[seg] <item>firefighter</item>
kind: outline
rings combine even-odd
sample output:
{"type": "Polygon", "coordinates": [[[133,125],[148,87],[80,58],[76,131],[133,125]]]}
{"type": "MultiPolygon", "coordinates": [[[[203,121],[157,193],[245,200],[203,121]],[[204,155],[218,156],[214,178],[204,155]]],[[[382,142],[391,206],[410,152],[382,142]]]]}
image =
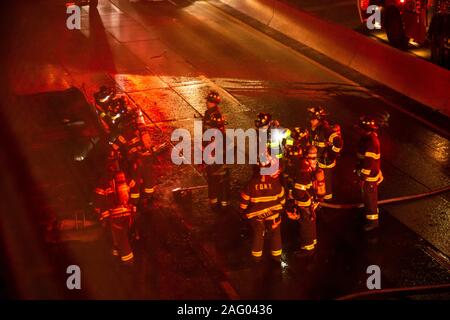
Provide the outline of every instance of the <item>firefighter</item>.
{"type": "Polygon", "coordinates": [[[371,116],[363,116],[359,122],[359,126],[362,130],[362,136],[359,143],[357,156],[359,161],[358,162],[356,172],[360,179],[362,194],[364,205],[366,222],[364,226],[364,231],[370,231],[378,227],[378,216],[379,212],[377,204],[378,198],[378,185],[383,181],[383,176],[380,167],[380,144],[377,133],[379,126],[376,119],[371,116]]]}
{"type": "MultiPolygon", "coordinates": [[[[281,127],[278,120],[273,120],[271,114],[262,112],[263,113],[258,113],[257,117],[255,120],[255,126],[258,131],[258,138],[261,134],[265,133],[267,138],[266,142],[267,146],[267,151],[275,151],[276,153],[270,155],[279,159],[283,159],[285,149],[291,147],[293,144],[293,140],[291,136],[291,132],[289,129],[281,127]]],[[[266,150],[260,150],[260,153],[265,153],[266,150]]]]}
{"type": "Polygon", "coordinates": [[[309,132],[306,128],[298,127],[294,127],[292,131],[293,146],[297,148],[297,150],[304,150],[310,145],[309,136],[310,136],[309,132]]]}
{"type": "Polygon", "coordinates": [[[219,113],[222,117],[221,109],[220,111],[219,105],[221,101],[221,98],[218,92],[214,90],[211,90],[208,94],[206,98],[206,105],[207,109],[204,114],[203,119],[203,125],[206,126],[210,126],[209,122],[211,121],[211,115],[219,113]]]}
{"type": "Polygon", "coordinates": [[[108,109],[112,101],[116,95],[116,91],[114,87],[100,86],[99,91],[94,93],[94,98],[96,111],[99,117],[100,122],[106,131],[110,131],[109,117],[108,113],[108,109]]]}
{"type": "Polygon", "coordinates": [[[123,122],[127,122],[127,118],[129,109],[127,101],[128,101],[127,97],[124,95],[117,96],[115,88],[113,87],[108,88],[103,85],[98,92],[94,93],[94,97],[96,109],[100,121],[106,132],[113,134],[117,133],[120,129],[123,122]]]}
{"type": "Polygon", "coordinates": [[[128,180],[124,171],[120,170],[117,157],[113,156],[108,161],[108,171],[106,176],[102,179],[95,190],[95,197],[94,202],[95,210],[99,215],[99,220],[104,223],[109,222],[113,244],[112,253],[115,256],[119,256],[121,261],[125,265],[132,265],[134,260],[134,255],[130,245],[129,236],[129,231],[133,221],[133,217],[136,211],[136,207],[130,203],[130,189],[136,183],[132,180],[128,180]]]}
{"type": "Polygon", "coordinates": [[[122,119],[128,115],[128,107],[126,101],[124,97],[119,97],[112,100],[111,103],[108,108],[108,124],[111,129],[115,129],[114,128],[119,126],[121,122],[122,119]]]}
{"type": "Polygon", "coordinates": [[[318,156],[317,160],[319,168],[323,169],[325,175],[326,193],[322,199],[328,201],[333,198],[332,187],[332,179],[333,169],[336,165],[336,160],[340,154],[343,146],[343,141],[342,139],[339,125],[330,125],[326,119],[327,113],[322,107],[314,107],[308,109],[310,117],[310,143],[317,148],[318,156]]]}
{"type": "Polygon", "coordinates": [[[299,127],[295,127],[292,131],[292,135],[293,142],[292,146],[288,147],[285,152],[286,162],[286,172],[289,180],[292,181],[295,175],[295,170],[298,166],[298,163],[302,156],[305,150],[309,145],[309,133],[307,129],[299,127]]]}
{"type": "MultiPolygon", "coordinates": [[[[229,204],[230,174],[229,169],[223,160],[222,163],[206,163],[206,168],[205,168],[207,176],[209,204],[213,210],[220,209],[226,209],[229,204]]],[[[205,156],[208,157],[224,160],[226,156],[225,154],[226,148],[225,126],[226,122],[219,111],[217,111],[208,115],[208,121],[205,123],[204,130],[215,130],[216,132],[222,139],[221,144],[213,138],[210,143],[205,143],[203,147],[211,148],[211,153],[205,156]],[[218,150],[222,152],[222,158],[217,154],[218,150]]]]}
{"type": "Polygon", "coordinates": [[[140,207],[148,209],[151,205],[155,191],[156,181],[154,166],[156,161],[156,155],[159,150],[155,147],[152,144],[151,136],[141,111],[139,110],[136,118],[135,119],[135,123],[139,137],[139,141],[136,154],[134,155],[133,178],[136,182],[136,186],[132,190],[134,195],[141,194],[140,203],[140,207]]]}
{"type": "MultiPolygon", "coordinates": [[[[279,169],[275,172],[270,175],[264,175],[260,172],[256,173],[241,194],[240,210],[250,222],[253,232],[252,248],[251,252],[253,259],[257,262],[261,261],[263,255],[264,237],[268,231],[271,242],[271,257],[277,262],[281,261],[282,245],[280,229],[281,219],[280,213],[283,209],[285,202],[285,192],[279,180],[279,169]]],[[[268,161],[259,163],[261,168],[266,168],[271,165],[270,157],[267,157],[268,161]]],[[[273,160],[278,161],[278,159],[273,160]]]]}
{"type": "Polygon", "coordinates": [[[138,115],[137,111],[131,111],[127,119],[127,122],[122,125],[119,134],[111,138],[110,144],[112,151],[117,152],[121,155],[121,159],[120,166],[128,176],[135,178],[136,183],[132,189],[130,195],[134,205],[138,204],[140,196],[140,174],[141,172],[139,158],[140,157],[139,152],[142,149],[141,144],[141,139],[137,121],[138,115]]]}
{"type": "Polygon", "coordinates": [[[266,135],[266,148],[263,150],[259,150],[259,154],[264,154],[267,152],[281,161],[279,161],[281,176],[281,183],[286,188],[288,184],[288,176],[284,169],[287,165],[287,160],[285,156],[293,145],[294,140],[291,136],[291,132],[289,129],[281,127],[279,121],[273,119],[271,114],[262,112],[258,114],[255,120],[255,126],[257,130],[259,147],[261,148],[262,139],[261,134],[266,135]]]}
{"type": "Polygon", "coordinates": [[[294,200],[294,207],[292,211],[287,210],[287,214],[290,219],[299,221],[300,249],[307,253],[312,252],[315,248],[317,243],[316,228],[316,217],[315,212],[317,204],[314,186],[317,167],[317,148],[313,146],[308,146],[304,154],[300,159],[295,173],[294,184],[294,188],[292,192],[292,197],[294,200]]]}
{"type": "Polygon", "coordinates": [[[305,149],[309,143],[309,134],[307,129],[299,127],[295,127],[292,131],[293,146],[286,148],[285,154],[285,167],[283,172],[285,175],[283,186],[287,194],[286,201],[286,211],[292,211],[294,207],[294,201],[291,195],[294,185],[294,180],[296,172],[305,149]]]}

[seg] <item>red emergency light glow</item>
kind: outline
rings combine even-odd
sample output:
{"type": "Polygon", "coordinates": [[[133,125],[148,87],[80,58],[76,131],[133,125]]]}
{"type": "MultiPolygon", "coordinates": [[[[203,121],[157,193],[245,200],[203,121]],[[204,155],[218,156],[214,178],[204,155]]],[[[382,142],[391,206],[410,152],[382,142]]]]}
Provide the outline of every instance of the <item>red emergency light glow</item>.
{"type": "Polygon", "coordinates": [[[360,8],[364,11],[366,11],[369,5],[369,0],[360,0],[360,8]]]}

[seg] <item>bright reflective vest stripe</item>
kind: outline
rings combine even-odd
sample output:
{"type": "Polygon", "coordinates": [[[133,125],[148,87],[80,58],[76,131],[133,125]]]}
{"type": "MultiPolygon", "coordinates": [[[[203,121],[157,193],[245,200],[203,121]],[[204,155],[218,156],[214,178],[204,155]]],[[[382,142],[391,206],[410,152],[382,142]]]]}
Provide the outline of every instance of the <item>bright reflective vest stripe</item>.
{"type": "Polygon", "coordinates": [[[376,160],[380,159],[380,154],[378,154],[371,152],[367,152],[363,155],[366,157],[369,157],[374,159],[376,160]]]}
{"type": "Polygon", "coordinates": [[[295,182],[294,188],[300,190],[305,190],[305,191],[311,187],[312,187],[312,183],[307,184],[307,185],[296,183],[295,182]]]}
{"type": "Polygon", "coordinates": [[[370,182],[378,182],[379,180],[383,180],[382,172],[380,170],[379,173],[374,177],[367,177],[366,176],[365,181],[370,182]]]}
{"type": "Polygon", "coordinates": [[[274,196],[259,197],[251,198],[250,200],[252,203],[267,202],[278,200],[278,199],[283,197],[284,195],[284,191],[283,189],[280,193],[274,196]]]}
{"type": "Polygon", "coordinates": [[[283,209],[283,208],[281,204],[279,204],[265,209],[247,213],[246,216],[249,219],[251,219],[260,215],[273,213],[273,215],[266,217],[265,220],[270,220],[276,218],[275,216],[279,216],[279,214],[275,212],[283,209]]]}
{"type": "Polygon", "coordinates": [[[252,251],[252,256],[257,257],[261,257],[263,252],[261,251],[252,251]]]}
{"type": "Polygon", "coordinates": [[[134,258],[134,256],[132,252],[129,254],[121,257],[121,260],[124,262],[128,261],[134,258]]]}
{"type": "Polygon", "coordinates": [[[249,199],[250,201],[250,196],[246,195],[245,193],[241,193],[241,198],[248,201],[249,199]]]}
{"type": "Polygon", "coordinates": [[[337,148],[339,147],[332,146],[332,151],[336,152],[336,153],[340,152],[342,148],[337,148]]]}
{"type": "Polygon", "coordinates": [[[307,207],[311,205],[311,199],[308,199],[308,201],[303,201],[305,202],[301,201],[295,200],[295,204],[298,206],[305,207],[307,207]]]}
{"type": "Polygon", "coordinates": [[[336,162],[335,160],[332,164],[326,165],[319,162],[318,161],[318,166],[321,168],[325,168],[329,169],[335,167],[336,163],[336,162]]]}
{"type": "Polygon", "coordinates": [[[278,250],[273,251],[273,249],[271,252],[272,256],[280,256],[282,253],[282,249],[278,250]]]}

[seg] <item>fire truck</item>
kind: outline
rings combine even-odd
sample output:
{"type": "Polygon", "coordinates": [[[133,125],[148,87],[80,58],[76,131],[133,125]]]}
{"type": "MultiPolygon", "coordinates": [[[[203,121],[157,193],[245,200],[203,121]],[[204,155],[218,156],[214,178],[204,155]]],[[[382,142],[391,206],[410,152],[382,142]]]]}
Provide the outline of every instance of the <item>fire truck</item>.
{"type": "Polygon", "coordinates": [[[432,61],[449,69],[449,42],[450,24],[449,20],[450,10],[450,0],[357,0],[358,8],[362,22],[365,23],[371,14],[367,13],[367,8],[371,5],[376,5],[381,11],[381,26],[386,32],[389,43],[394,46],[402,49],[406,48],[410,40],[420,45],[430,44],[431,56],[432,61]]]}

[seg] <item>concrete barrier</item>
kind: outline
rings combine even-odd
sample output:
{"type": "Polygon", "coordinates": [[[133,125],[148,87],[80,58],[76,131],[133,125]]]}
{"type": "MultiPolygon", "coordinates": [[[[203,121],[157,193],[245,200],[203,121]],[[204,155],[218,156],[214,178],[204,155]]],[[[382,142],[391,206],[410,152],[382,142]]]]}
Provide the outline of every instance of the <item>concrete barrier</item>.
{"type": "Polygon", "coordinates": [[[355,70],[399,92],[450,117],[450,72],[431,63],[413,56],[372,39],[340,25],[320,19],[303,11],[276,0],[219,0],[231,7],[308,46],[324,54],[338,62],[355,70]]]}

